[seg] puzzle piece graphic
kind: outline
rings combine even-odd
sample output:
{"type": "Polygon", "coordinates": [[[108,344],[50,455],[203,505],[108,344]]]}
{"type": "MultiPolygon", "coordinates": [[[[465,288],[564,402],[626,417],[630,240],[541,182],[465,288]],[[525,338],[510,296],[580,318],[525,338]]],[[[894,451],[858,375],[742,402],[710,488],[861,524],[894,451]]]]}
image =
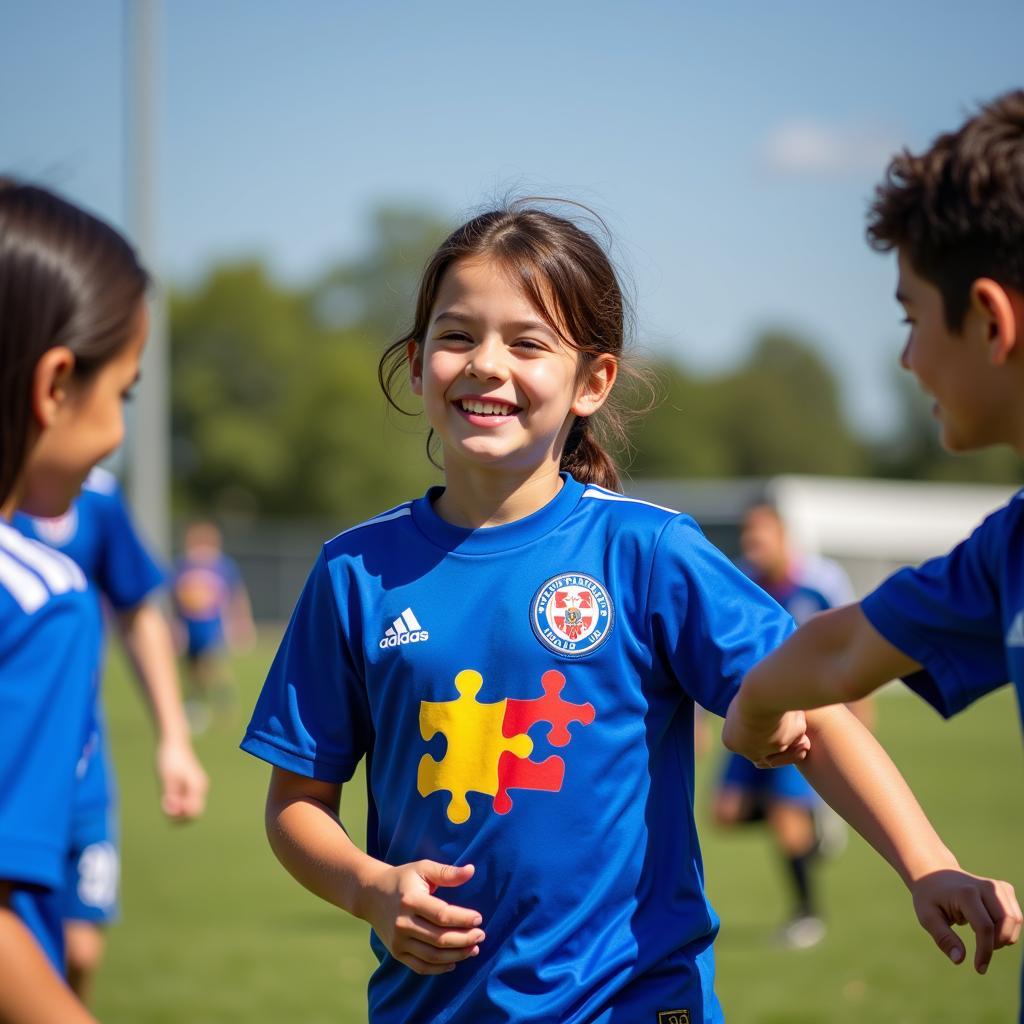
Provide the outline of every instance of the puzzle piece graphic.
{"type": "Polygon", "coordinates": [[[536,762],[519,758],[512,752],[506,751],[500,755],[498,766],[498,789],[493,802],[493,809],[500,814],[506,814],[512,809],[512,801],[508,793],[509,789],[527,789],[551,792],[560,792],[564,778],[564,761],[556,755],[550,756],[542,762],[536,762]]]}
{"type": "Polygon", "coordinates": [[[502,724],[506,715],[507,700],[482,704],[475,699],[483,684],[481,673],[466,669],[456,675],[455,687],[459,694],[457,700],[441,702],[422,701],[419,714],[420,730],[425,741],[440,732],[447,737],[447,749],[441,761],[425,753],[418,765],[417,789],[424,798],[433,792],[448,791],[452,795],[446,811],[449,820],[457,824],[465,822],[471,814],[466,794],[471,791],[496,796],[499,788],[499,760],[506,751],[519,758],[527,758],[533,748],[532,740],[524,734],[503,735],[502,724]]]}
{"type": "Polygon", "coordinates": [[[545,693],[543,697],[530,700],[508,699],[502,726],[504,737],[513,737],[521,733],[527,733],[536,722],[547,722],[552,726],[547,735],[548,741],[555,746],[566,746],[571,737],[567,727],[570,722],[577,722],[587,726],[595,720],[595,709],[590,703],[580,705],[565,701],[560,696],[565,684],[565,676],[557,670],[549,670],[543,674],[541,682],[545,693]]]}

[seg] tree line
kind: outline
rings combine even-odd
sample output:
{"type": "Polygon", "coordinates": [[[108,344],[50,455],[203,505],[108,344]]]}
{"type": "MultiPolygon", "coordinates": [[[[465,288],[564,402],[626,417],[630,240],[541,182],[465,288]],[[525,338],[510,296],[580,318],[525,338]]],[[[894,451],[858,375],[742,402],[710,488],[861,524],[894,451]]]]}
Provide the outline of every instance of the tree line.
{"type": "MultiPolygon", "coordinates": [[[[334,266],[309,284],[291,285],[277,281],[260,261],[238,261],[213,267],[194,288],[171,290],[172,450],[175,510],[181,515],[206,514],[354,522],[416,494],[440,477],[425,456],[426,427],[420,416],[403,416],[387,406],[377,386],[376,365],[383,348],[405,327],[421,268],[447,228],[441,219],[420,210],[384,206],[374,213],[366,252],[334,266]]],[[[618,453],[630,477],[756,477],[795,473],[997,482],[1020,480],[1019,462],[1009,452],[993,451],[955,459],[941,451],[926,402],[909,381],[898,382],[902,422],[889,440],[869,442],[855,433],[844,413],[836,377],[812,344],[777,330],[756,338],[746,359],[732,371],[712,376],[695,374],[667,356],[650,361],[656,394],[633,424],[630,451],[618,453]]]]}

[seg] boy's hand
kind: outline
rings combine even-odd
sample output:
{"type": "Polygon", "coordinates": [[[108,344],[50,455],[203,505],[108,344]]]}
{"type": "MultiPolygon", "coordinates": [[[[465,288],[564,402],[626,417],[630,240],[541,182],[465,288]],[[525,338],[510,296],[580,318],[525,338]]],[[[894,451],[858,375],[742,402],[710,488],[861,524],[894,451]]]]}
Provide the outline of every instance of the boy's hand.
{"type": "Polygon", "coordinates": [[[727,748],[749,759],[759,768],[772,768],[799,762],[805,758],[810,747],[810,741],[806,734],[806,723],[804,713],[799,711],[765,715],[752,713],[744,705],[742,688],[730,704],[723,729],[722,740],[727,748]]]}
{"type": "Polygon", "coordinates": [[[387,868],[375,877],[368,890],[365,917],[393,956],[418,974],[431,975],[453,970],[458,962],[477,954],[486,934],[479,927],[482,922],[480,914],[473,910],[452,905],[433,895],[436,888],[458,886],[469,880],[475,871],[472,865],[459,866],[443,865],[427,859],[413,863],[387,868]]]}
{"type": "Polygon", "coordinates": [[[914,907],[921,924],[931,935],[940,949],[957,965],[967,956],[964,944],[950,926],[969,924],[977,936],[974,966],[979,975],[986,972],[994,949],[1016,943],[1021,933],[1022,913],[1012,885],[1007,882],[978,877],[960,870],[945,869],[923,876],[910,886],[914,907]]]}

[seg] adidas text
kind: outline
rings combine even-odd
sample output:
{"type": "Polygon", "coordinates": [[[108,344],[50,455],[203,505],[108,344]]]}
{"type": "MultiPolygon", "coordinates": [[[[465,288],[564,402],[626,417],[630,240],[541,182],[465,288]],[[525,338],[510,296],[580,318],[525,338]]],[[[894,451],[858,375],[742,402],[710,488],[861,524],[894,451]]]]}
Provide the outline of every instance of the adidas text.
{"type": "Polygon", "coordinates": [[[429,640],[429,632],[425,630],[419,630],[402,633],[400,636],[394,634],[386,636],[379,641],[379,647],[383,649],[396,647],[402,645],[429,640]]]}

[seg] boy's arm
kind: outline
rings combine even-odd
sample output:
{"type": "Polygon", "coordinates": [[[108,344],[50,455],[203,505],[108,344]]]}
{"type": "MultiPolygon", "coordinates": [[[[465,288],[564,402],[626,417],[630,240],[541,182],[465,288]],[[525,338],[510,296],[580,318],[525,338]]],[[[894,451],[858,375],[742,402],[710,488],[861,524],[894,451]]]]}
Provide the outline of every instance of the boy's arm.
{"type": "Polygon", "coordinates": [[[910,890],[919,920],[945,954],[957,964],[965,958],[964,946],[949,925],[968,923],[976,934],[975,970],[985,974],[993,950],[1017,941],[1021,930],[1021,911],[1010,883],[976,877],[961,870],[953,854],[942,843],[900,773],[870,732],[844,707],[836,706],[806,713],[810,750],[799,767],[815,788],[895,869],[910,890]]]}
{"type": "Polygon", "coordinates": [[[783,712],[857,701],[894,678],[909,674],[922,667],[879,634],[863,613],[858,603],[815,615],[749,671],[731,705],[723,732],[725,746],[759,763],[777,765],[793,759],[778,755],[778,746],[773,737],[783,712]]]}
{"type": "Polygon", "coordinates": [[[134,607],[118,612],[117,621],[123,643],[148,704],[157,734],[156,766],[161,788],[161,806],[168,817],[187,820],[197,817],[204,810],[208,779],[194,752],[179,689],[173,640],[166,619],[153,601],[145,600],[134,607]]]}
{"type": "Polygon", "coordinates": [[[352,842],[338,818],[341,785],[311,779],[274,767],[266,804],[266,828],[270,845],[281,863],[303,886],[326,901],[368,922],[396,959],[420,974],[439,974],[453,969],[459,961],[476,955],[485,936],[479,926],[482,918],[475,910],[454,906],[432,895],[439,886],[458,886],[471,879],[474,867],[445,865],[425,860],[395,867],[369,856],[352,842]]]}
{"type": "Polygon", "coordinates": [[[0,1019],[7,1024],[38,1024],[43,1021],[59,1021],[63,1024],[96,1024],[95,1019],[82,1005],[53,968],[30,931],[10,907],[10,882],[0,882],[0,1019]]]}

